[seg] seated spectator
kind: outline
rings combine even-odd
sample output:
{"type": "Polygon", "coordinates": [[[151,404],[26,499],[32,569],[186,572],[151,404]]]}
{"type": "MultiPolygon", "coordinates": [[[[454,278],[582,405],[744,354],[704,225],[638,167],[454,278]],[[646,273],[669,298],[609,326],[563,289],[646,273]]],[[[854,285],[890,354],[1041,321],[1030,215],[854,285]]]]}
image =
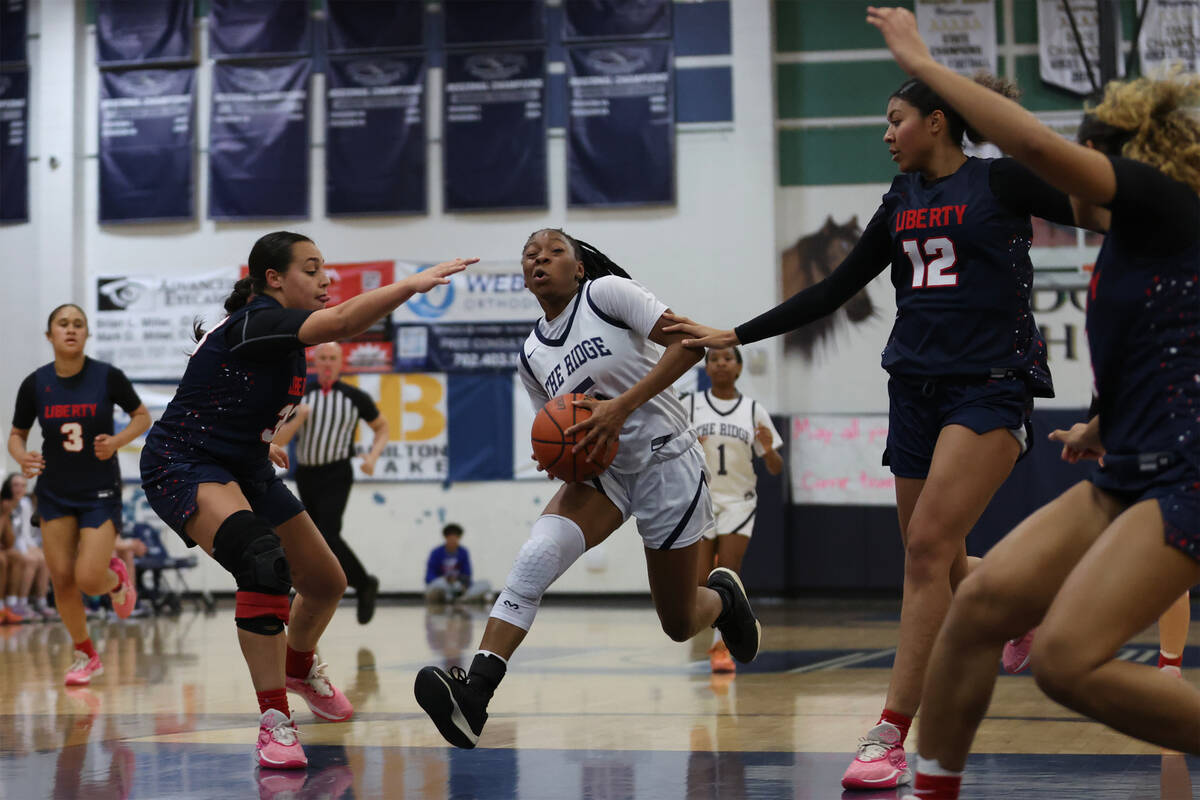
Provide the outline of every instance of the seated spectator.
{"type": "MultiPolygon", "coordinates": [[[[17,611],[27,619],[57,620],[59,616],[48,600],[51,585],[49,571],[41,546],[40,529],[37,525],[33,498],[27,494],[27,481],[21,473],[13,473],[8,476],[0,488],[0,497],[12,502],[10,516],[14,539],[13,548],[23,563],[18,567],[19,575],[16,589],[17,611]]],[[[10,598],[5,597],[6,605],[11,608],[10,598]]]]}
{"type": "Polygon", "coordinates": [[[490,584],[485,581],[473,581],[472,569],[468,550],[460,544],[463,533],[462,526],[452,523],[443,528],[444,544],[432,550],[428,559],[425,579],[426,587],[426,601],[435,603],[456,602],[486,602],[491,592],[490,584]]]}

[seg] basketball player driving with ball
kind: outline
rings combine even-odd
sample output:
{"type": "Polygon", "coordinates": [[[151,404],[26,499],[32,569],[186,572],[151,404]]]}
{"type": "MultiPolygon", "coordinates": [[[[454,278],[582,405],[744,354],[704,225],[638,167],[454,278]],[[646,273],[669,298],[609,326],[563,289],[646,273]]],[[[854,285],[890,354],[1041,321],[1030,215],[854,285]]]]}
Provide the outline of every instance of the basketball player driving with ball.
{"type": "Polygon", "coordinates": [[[416,675],[415,696],[447,741],[459,748],[474,748],[486,721],[488,703],[506,672],[508,661],[531,627],[543,592],[587,550],[603,542],[632,515],[644,544],[651,593],[664,633],[681,643],[708,626],[718,627],[734,658],[746,664],[757,656],[761,631],[738,575],[724,568],[713,570],[704,587],[696,584],[700,539],[714,525],[704,457],[672,384],[699,361],[704,350],[683,348],[681,334],[664,333],[666,306],[598,250],[554,228],[533,233],[523,246],[522,261],[525,284],[545,312],[522,347],[520,373],[535,411],[556,396],[573,393],[591,396],[575,402],[592,415],[564,431],[564,438],[584,434],[574,450],[600,460],[619,441],[618,453],[608,468],[588,482],[564,482],[535,523],[497,598],[469,671],[426,666],[416,675]]]}

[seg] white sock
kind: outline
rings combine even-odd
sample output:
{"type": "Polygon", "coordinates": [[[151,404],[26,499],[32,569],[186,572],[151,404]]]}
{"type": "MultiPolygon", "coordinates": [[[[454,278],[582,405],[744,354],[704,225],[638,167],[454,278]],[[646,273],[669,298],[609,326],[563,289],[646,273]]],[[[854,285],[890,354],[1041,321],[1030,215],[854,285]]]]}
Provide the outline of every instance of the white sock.
{"type": "Polygon", "coordinates": [[[490,656],[494,657],[502,661],[507,666],[507,659],[491,651],[481,649],[477,651],[477,655],[481,655],[490,656]]]}
{"type": "Polygon", "coordinates": [[[925,759],[918,754],[916,759],[917,763],[917,772],[925,775],[936,776],[946,776],[961,777],[963,773],[948,770],[942,767],[937,759],[925,759]]]}
{"type": "Polygon", "coordinates": [[[713,628],[713,646],[722,641],[722,636],[719,629],[713,628]]]}
{"type": "Polygon", "coordinates": [[[6,602],[8,606],[14,606],[18,605],[18,597],[14,595],[6,596],[6,602]]]}
{"type": "Polygon", "coordinates": [[[47,602],[45,597],[40,597],[34,600],[35,607],[39,610],[46,610],[48,606],[47,602]]]}
{"type": "Polygon", "coordinates": [[[1160,650],[1162,657],[1166,659],[1174,659],[1179,657],[1179,654],[1168,652],[1164,650],[1160,650]]]}

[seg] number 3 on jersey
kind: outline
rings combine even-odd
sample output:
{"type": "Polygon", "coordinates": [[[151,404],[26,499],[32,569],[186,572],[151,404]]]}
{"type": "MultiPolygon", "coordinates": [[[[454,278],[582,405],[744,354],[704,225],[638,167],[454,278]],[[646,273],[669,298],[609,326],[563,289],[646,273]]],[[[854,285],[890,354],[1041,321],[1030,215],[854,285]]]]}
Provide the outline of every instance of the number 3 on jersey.
{"type": "Polygon", "coordinates": [[[286,405],[278,412],[276,425],[270,429],[263,429],[260,435],[261,441],[268,444],[272,442],[279,429],[287,420],[291,414],[292,410],[296,408],[296,404],[292,403],[286,405]]]}
{"type": "Polygon", "coordinates": [[[957,273],[950,271],[955,266],[957,258],[953,241],[946,237],[934,237],[926,240],[920,249],[916,239],[903,240],[902,246],[913,267],[912,280],[912,288],[948,287],[957,285],[957,273]],[[921,254],[922,249],[927,256],[935,257],[932,261],[926,264],[921,254]]]}
{"type": "Polygon", "coordinates": [[[83,450],[84,443],[83,436],[83,429],[81,424],[76,422],[64,423],[60,426],[60,433],[63,438],[62,443],[63,449],[69,452],[79,452],[83,450]]]}

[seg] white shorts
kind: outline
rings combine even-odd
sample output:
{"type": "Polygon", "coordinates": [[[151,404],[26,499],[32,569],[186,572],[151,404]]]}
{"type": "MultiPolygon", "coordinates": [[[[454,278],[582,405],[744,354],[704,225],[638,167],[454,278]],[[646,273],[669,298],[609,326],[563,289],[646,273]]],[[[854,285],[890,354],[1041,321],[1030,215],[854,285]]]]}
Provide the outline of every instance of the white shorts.
{"type": "Polygon", "coordinates": [[[738,534],[748,538],[752,535],[757,503],[757,497],[747,500],[740,498],[734,500],[724,500],[713,497],[713,504],[715,524],[713,529],[705,534],[705,538],[712,540],[719,535],[738,534]]]}
{"type": "Polygon", "coordinates": [[[665,550],[682,548],[692,544],[710,531],[714,524],[712,506],[707,486],[707,470],[702,450],[698,444],[694,444],[678,456],[649,464],[639,473],[615,473],[607,471],[589,483],[604,494],[620,511],[624,521],[631,516],[636,517],[638,530],[646,548],[665,550]]]}

